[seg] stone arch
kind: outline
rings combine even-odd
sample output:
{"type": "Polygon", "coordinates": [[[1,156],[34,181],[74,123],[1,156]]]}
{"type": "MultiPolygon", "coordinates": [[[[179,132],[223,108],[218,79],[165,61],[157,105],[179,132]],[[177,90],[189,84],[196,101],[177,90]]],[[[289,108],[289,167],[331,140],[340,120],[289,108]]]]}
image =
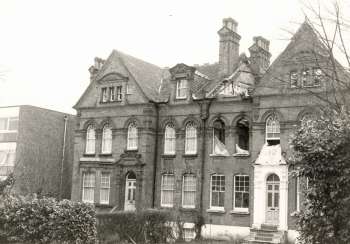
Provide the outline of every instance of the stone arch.
{"type": "Polygon", "coordinates": [[[296,119],[297,122],[301,121],[302,118],[307,114],[311,114],[316,116],[316,118],[319,114],[318,108],[312,107],[308,107],[304,109],[299,112],[296,119]]]}
{"type": "Polygon", "coordinates": [[[224,124],[226,129],[227,128],[230,126],[229,120],[224,116],[220,114],[217,115],[214,115],[210,120],[208,124],[209,127],[212,128],[214,123],[217,120],[221,120],[224,124]]]}
{"type": "Polygon", "coordinates": [[[112,130],[116,128],[115,124],[111,118],[109,117],[107,118],[106,118],[101,121],[99,125],[100,129],[103,129],[106,124],[108,124],[111,128],[112,130]]]}
{"type": "Polygon", "coordinates": [[[174,119],[176,118],[170,117],[163,119],[161,123],[161,126],[160,127],[162,132],[164,132],[166,126],[170,123],[172,123],[174,126],[175,130],[178,130],[179,128],[179,126],[176,120],[174,119]]]}
{"type": "Polygon", "coordinates": [[[278,110],[276,109],[272,109],[267,111],[262,115],[260,122],[265,123],[268,117],[271,115],[275,114],[277,117],[280,123],[283,121],[284,121],[284,117],[282,113],[278,110]]]}
{"type": "Polygon", "coordinates": [[[187,124],[187,123],[192,122],[194,123],[198,130],[199,129],[200,129],[202,124],[200,120],[195,117],[191,115],[189,116],[185,119],[184,120],[182,124],[182,128],[185,129],[187,124]]]}
{"type": "Polygon", "coordinates": [[[84,130],[88,130],[87,129],[90,125],[94,126],[95,129],[97,129],[97,124],[95,120],[91,118],[92,119],[88,119],[85,123],[84,121],[83,128],[84,130]]]}
{"type": "Polygon", "coordinates": [[[139,128],[141,126],[141,122],[134,116],[132,116],[126,120],[124,124],[123,128],[127,130],[129,126],[131,123],[135,123],[135,125],[139,128]]]}

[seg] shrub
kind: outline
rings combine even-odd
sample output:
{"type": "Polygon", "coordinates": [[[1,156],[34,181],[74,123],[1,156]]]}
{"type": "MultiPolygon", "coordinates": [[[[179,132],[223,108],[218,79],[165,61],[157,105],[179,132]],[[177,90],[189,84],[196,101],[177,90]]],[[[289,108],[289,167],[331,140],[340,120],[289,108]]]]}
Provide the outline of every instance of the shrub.
{"type": "Polygon", "coordinates": [[[0,225],[1,233],[0,240],[12,241],[28,243],[49,243],[53,242],[64,243],[94,243],[96,238],[96,226],[95,211],[93,206],[78,202],[73,202],[68,200],[64,200],[59,202],[52,198],[32,199],[9,197],[5,203],[4,207],[0,209],[0,225]]]}
{"type": "Polygon", "coordinates": [[[125,212],[125,211],[110,213],[103,213],[97,214],[98,223],[97,227],[99,240],[107,243],[111,236],[115,237],[116,241],[128,241],[140,243],[165,243],[169,239],[173,239],[172,230],[169,223],[172,219],[170,212],[162,210],[157,210],[152,209],[136,212],[125,212]]]}

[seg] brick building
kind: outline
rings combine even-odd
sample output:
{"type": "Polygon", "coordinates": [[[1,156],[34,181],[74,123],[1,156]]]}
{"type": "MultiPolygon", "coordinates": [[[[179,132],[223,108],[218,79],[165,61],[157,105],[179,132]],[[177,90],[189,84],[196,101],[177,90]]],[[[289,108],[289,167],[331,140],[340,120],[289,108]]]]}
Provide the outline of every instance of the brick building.
{"type": "Polygon", "coordinates": [[[15,177],[15,184],[13,190],[17,193],[25,195],[29,193],[39,193],[50,196],[66,198],[70,199],[71,187],[73,152],[73,138],[75,123],[75,116],[55,111],[27,105],[22,106],[0,107],[0,179],[5,179],[9,173],[13,172],[15,177]]]}
{"type": "Polygon", "coordinates": [[[95,58],[95,65],[90,68],[91,83],[74,107],[78,113],[78,127],[75,134],[72,199],[95,203],[102,210],[130,210],[154,207],[172,209],[186,221],[186,235],[190,235],[194,216],[198,214],[204,217],[205,225],[202,230],[203,235],[221,237],[238,235],[245,236],[249,239],[260,238],[259,234],[267,228],[277,231],[267,234],[269,240],[280,240],[287,231],[290,239],[296,234],[293,214],[300,209],[301,193],[305,182],[289,175],[288,157],[290,153],[288,138],[301,120],[316,116],[321,102],[316,96],[311,96],[309,92],[321,94],[329,87],[324,71],[325,62],[314,55],[325,51],[311,26],[306,22],[301,25],[284,51],[270,64],[269,41],[262,37],[255,37],[249,51],[250,55],[239,54],[239,43],[241,38],[237,30],[237,22],[227,17],[218,33],[220,39],[218,63],[194,67],[180,63],[169,69],[163,69],[115,50],[106,60],[95,58]]]}

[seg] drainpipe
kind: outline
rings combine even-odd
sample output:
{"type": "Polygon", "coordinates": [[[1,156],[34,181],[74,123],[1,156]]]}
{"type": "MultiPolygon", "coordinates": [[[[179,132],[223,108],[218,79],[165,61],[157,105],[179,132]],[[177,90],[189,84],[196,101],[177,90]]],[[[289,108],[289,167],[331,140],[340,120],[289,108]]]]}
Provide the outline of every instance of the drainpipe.
{"type": "Polygon", "coordinates": [[[209,117],[209,110],[212,100],[209,100],[209,102],[206,102],[204,99],[200,104],[201,106],[205,106],[205,108],[200,110],[202,111],[201,116],[203,126],[202,135],[202,146],[201,155],[202,159],[201,166],[201,178],[200,197],[200,212],[202,218],[204,215],[203,210],[204,212],[203,205],[204,181],[205,168],[206,148],[206,144],[207,128],[206,126],[207,120],[209,117]]]}
{"type": "Polygon", "coordinates": [[[155,140],[154,156],[153,171],[153,175],[152,194],[152,208],[156,207],[155,206],[156,196],[155,198],[156,184],[157,168],[158,150],[158,138],[159,132],[158,134],[159,128],[159,105],[162,104],[166,104],[166,102],[161,102],[149,101],[155,105],[156,113],[155,140]]]}
{"type": "Polygon", "coordinates": [[[63,180],[63,178],[64,163],[65,155],[66,139],[67,123],[68,117],[66,114],[64,117],[64,130],[63,139],[62,156],[61,162],[60,177],[59,195],[59,200],[63,199],[62,198],[62,194],[63,180]]]}

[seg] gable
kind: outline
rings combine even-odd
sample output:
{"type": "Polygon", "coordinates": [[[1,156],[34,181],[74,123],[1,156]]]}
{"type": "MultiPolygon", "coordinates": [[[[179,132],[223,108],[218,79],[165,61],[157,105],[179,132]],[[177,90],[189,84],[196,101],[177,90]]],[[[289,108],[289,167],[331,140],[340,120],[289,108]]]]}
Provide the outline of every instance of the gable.
{"type": "MultiPolygon", "coordinates": [[[[320,68],[324,70],[329,69],[329,61],[326,48],[321,42],[309,23],[304,22],[299,29],[294,35],[284,51],[280,54],[269,68],[255,88],[254,95],[258,96],[262,95],[266,95],[307,92],[299,89],[290,89],[290,76],[291,72],[296,71],[299,73],[306,69],[310,70],[320,68]]],[[[317,88],[320,92],[325,86],[317,88]]]]}
{"type": "MultiPolygon", "coordinates": [[[[110,82],[117,82],[123,83],[123,87],[127,85],[133,87],[135,94],[129,94],[134,96],[128,96],[132,101],[134,103],[140,103],[149,102],[150,100],[157,101],[159,95],[158,91],[164,72],[162,69],[154,65],[115,50],[113,50],[111,54],[98,72],[96,76],[85,91],[77,103],[73,108],[88,107],[93,107],[97,105],[99,101],[100,93],[98,86],[110,82]]],[[[124,93],[126,94],[126,89],[124,89],[124,93]]]]}

